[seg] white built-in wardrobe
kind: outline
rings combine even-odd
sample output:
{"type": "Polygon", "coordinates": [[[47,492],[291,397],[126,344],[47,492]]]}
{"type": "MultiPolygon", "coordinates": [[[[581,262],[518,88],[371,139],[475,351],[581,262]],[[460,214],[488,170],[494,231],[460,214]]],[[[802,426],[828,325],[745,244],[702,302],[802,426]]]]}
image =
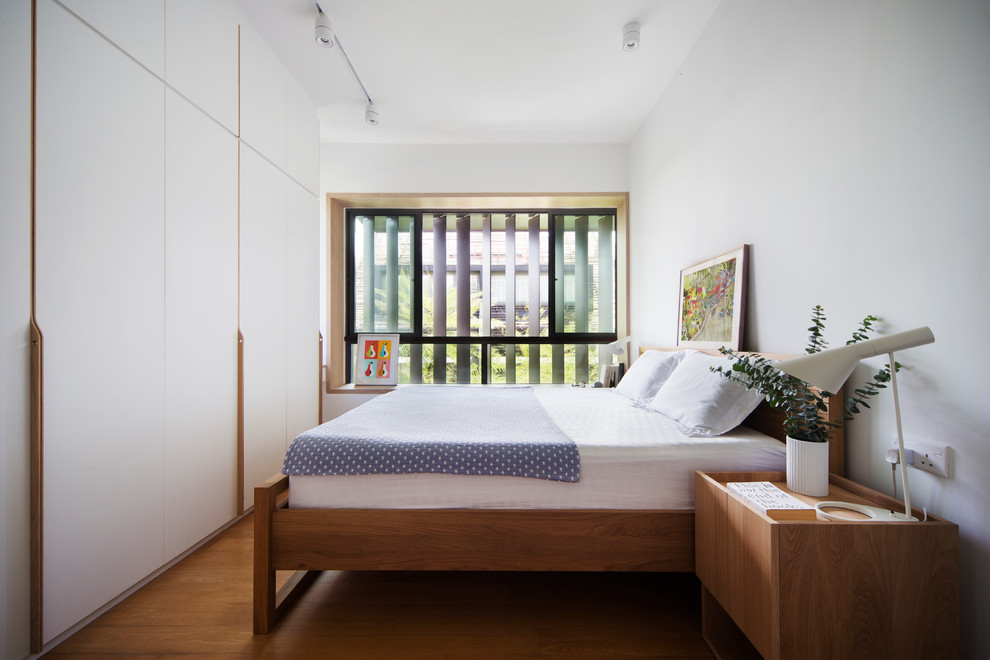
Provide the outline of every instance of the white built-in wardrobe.
{"type": "Polygon", "coordinates": [[[319,422],[318,222],[319,130],[315,106],[253,30],[224,0],[37,0],[35,250],[35,319],[43,337],[43,579],[42,638],[49,642],[237,516],[240,504],[252,506],[252,487],[278,471],[288,439],[319,422]],[[238,374],[243,378],[243,476],[238,475],[238,374]],[[243,361],[239,371],[238,332],[243,336],[243,361]]]}

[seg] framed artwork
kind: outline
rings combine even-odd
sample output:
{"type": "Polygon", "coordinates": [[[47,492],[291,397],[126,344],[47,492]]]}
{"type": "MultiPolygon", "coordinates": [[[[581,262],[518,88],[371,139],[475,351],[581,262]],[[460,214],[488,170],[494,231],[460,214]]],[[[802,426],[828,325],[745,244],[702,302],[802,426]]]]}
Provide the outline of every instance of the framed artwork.
{"type": "Polygon", "coordinates": [[[398,381],[398,366],[399,334],[359,334],[357,343],[354,378],[355,385],[396,385],[398,381]]]}
{"type": "Polygon", "coordinates": [[[680,302],[677,345],[701,348],[714,348],[725,347],[740,351],[742,343],[748,245],[744,244],[738,248],[682,270],[680,274],[680,302]]]}

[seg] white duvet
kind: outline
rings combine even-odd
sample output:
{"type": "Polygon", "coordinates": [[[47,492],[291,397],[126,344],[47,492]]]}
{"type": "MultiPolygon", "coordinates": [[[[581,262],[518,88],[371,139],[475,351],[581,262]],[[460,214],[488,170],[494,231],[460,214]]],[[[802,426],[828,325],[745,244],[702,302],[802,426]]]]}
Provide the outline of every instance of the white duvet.
{"type": "Polygon", "coordinates": [[[693,509],[695,470],[782,470],[784,466],[784,443],[742,426],[724,435],[708,438],[685,436],[678,425],[657,412],[639,407],[611,389],[576,388],[567,386],[534,387],[537,397],[557,425],[577,443],[581,457],[581,480],[575,484],[517,477],[428,474],[333,476],[290,476],[290,505],[295,508],[472,508],[693,509]]]}

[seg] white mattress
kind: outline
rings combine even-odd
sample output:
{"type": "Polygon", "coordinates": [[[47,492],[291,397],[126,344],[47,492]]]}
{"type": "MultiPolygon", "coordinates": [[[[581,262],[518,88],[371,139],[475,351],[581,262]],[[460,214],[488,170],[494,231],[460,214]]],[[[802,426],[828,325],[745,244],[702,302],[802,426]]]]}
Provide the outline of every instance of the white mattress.
{"type": "Polygon", "coordinates": [[[657,412],[639,407],[611,389],[560,387],[535,387],[536,396],[560,428],[577,443],[581,457],[581,479],[577,484],[517,477],[429,474],[330,476],[290,476],[290,506],[297,508],[400,508],[609,509],[694,509],[694,471],[699,470],[784,470],[784,443],[742,426],[715,438],[686,437],[675,423],[657,412]]]}

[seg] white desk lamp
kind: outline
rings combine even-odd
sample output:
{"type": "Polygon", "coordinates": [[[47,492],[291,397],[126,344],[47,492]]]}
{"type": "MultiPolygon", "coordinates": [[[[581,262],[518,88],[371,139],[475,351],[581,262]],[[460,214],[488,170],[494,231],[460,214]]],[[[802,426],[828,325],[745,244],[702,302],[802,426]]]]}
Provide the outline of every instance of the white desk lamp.
{"type": "MultiPolygon", "coordinates": [[[[894,404],[900,469],[903,487],[905,510],[904,514],[890,512],[890,519],[900,521],[917,521],[911,513],[911,508],[897,385],[894,352],[935,342],[934,335],[928,326],[785,360],[774,365],[777,369],[830,393],[834,393],[840,389],[861,360],[885,353],[889,355],[891,382],[894,404]]],[[[863,511],[864,507],[835,502],[821,502],[818,507],[830,506],[855,510],[875,518],[875,511],[863,511]]]]}
{"type": "Polygon", "coordinates": [[[608,365],[614,365],[614,356],[622,356],[626,351],[626,346],[631,340],[631,336],[627,336],[604,345],[600,345],[598,350],[599,364],[599,381],[604,382],[605,367],[608,365]]]}

